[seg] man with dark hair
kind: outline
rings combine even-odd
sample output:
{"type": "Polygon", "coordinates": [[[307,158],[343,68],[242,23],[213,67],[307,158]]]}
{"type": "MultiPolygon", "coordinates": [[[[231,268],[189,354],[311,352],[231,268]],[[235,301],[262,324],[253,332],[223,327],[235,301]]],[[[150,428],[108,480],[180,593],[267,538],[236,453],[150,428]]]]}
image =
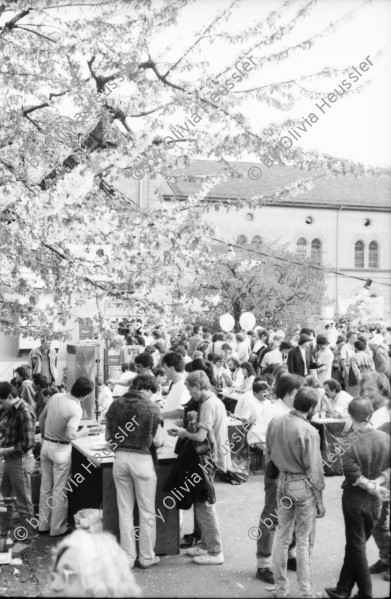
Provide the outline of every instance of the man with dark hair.
{"type": "MultiPolygon", "coordinates": [[[[264,485],[265,483],[265,504],[260,517],[259,526],[260,533],[257,540],[257,570],[256,577],[268,583],[274,584],[274,579],[272,569],[271,552],[273,544],[275,529],[277,522],[276,510],[277,506],[277,489],[276,480],[268,477],[265,472],[264,485]],[[270,519],[271,513],[276,520],[270,519]]],[[[286,414],[292,409],[294,398],[299,389],[304,385],[304,378],[288,374],[281,374],[276,387],[277,401],[264,411],[260,420],[257,424],[256,431],[259,441],[258,446],[264,453],[266,448],[266,441],[267,429],[269,424],[275,416],[286,414]]],[[[296,570],[295,546],[292,542],[288,562],[288,569],[296,570]]]]}
{"type": "MultiPolygon", "coordinates": [[[[16,497],[16,508],[21,518],[21,524],[29,535],[22,541],[15,537],[17,542],[12,549],[13,557],[21,556],[31,545],[31,535],[32,531],[29,520],[33,515],[33,509],[31,497],[31,486],[30,479],[31,469],[29,462],[28,452],[35,444],[35,424],[36,420],[33,408],[17,395],[16,389],[8,382],[0,382],[0,408],[4,409],[5,428],[3,442],[4,467],[0,490],[2,497],[16,497]]],[[[6,537],[11,524],[11,512],[8,508],[6,513],[0,513],[0,537],[6,537]]]]}
{"type": "Polygon", "coordinates": [[[41,452],[41,463],[42,473],[39,508],[39,530],[41,534],[49,533],[53,537],[59,537],[68,533],[68,502],[65,489],[71,466],[71,440],[88,435],[89,429],[85,427],[78,431],[82,415],[81,401],[88,397],[94,388],[94,383],[86,377],[79,377],[74,383],[69,393],[56,393],[49,400],[39,419],[39,424],[43,442],[41,452]]]}
{"type": "Polygon", "coordinates": [[[358,597],[372,597],[372,587],[366,554],[366,543],[372,534],[381,514],[382,502],[382,497],[376,480],[389,468],[390,460],[390,437],[387,433],[374,429],[369,420],[372,414],[372,407],[369,400],[362,398],[355,398],[350,402],[348,410],[351,417],[354,429],[360,434],[345,451],[342,457],[345,480],[342,485],[343,490],[342,505],[345,524],[346,545],[344,561],[336,587],[329,587],[325,589],[329,597],[336,598],[349,598],[355,584],[358,584],[358,597]]]}
{"type": "Polygon", "coordinates": [[[184,375],[185,365],[183,356],[175,352],[169,352],[162,357],[162,364],[167,380],[171,382],[170,388],[166,398],[164,407],[162,411],[165,417],[180,418],[184,416],[183,407],[190,399],[190,395],[188,390],[185,385],[185,373],[184,375]]]}
{"type": "Polygon", "coordinates": [[[147,391],[149,398],[153,394],[157,392],[158,388],[158,384],[156,379],[154,375],[153,376],[143,374],[145,375],[137,375],[133,380],[131,384],[131,389],[136,390],[142,391],[147,391]]]}
{"type": "Polygon", "coordinates": [[[121,545],[127,554],[130,568],[134,567],[137,556],[136,539],[139,546],[139,564],[141,568],[148,568],[157,565],[160,560],[154,553],[156,538],[156,519],[155,504],[157,477],[154,463],[155,443],[157,447],[163,443],[154,441],[162,415],[157,405],[150,401],[146,392],[140,390],[130,389],[126,394],[111,404],[106,415],[106,426],[105,439],[114,445],[115,457],[113,467],[113,476],[116,489],[119,515],[120,539],[121,545]],[[133,515],[136,500],[140,518],[139,535],[135,534],[133,515]]]}
{"type": "Polygon", "coordinates": [[[322,499],[322,492],[325,487],[319,433],[309,422],[315,412],[318,402],[318,394],[315,389],[304,387],[298,391],[294,398],[293,409],[287,414],[276,416],[269,424],[266,440],[266,463],[272,461],[279,471],[277,486],[277,503],[278,523],[273,548],[273,568],[277,597],[287,597],[289,593],[289,583],[286,575],[287,571],[288,548],[294,533],[296,539],[297,553],[297,577],[300,597],[313,597],[310,559],[314,541],[315,529],[315,518],[325,516],[325,510],[322,499]]]}
{"type": "Polygon", "coordinates": [[[350,394],[342,390],[340,383],[336,380],[330,378],[324,382],[323,387],[326,395],[323,398],[323,405],[330,416],[334,418],[343,418],[348,417],[348,408],[349,404],[353,398],[350,394]]]}
{"type": "Polygon", "coordinates": [[[151,354],[147,352],[136,355],[134,360],[137,374],[143,374],[152,375],[152,369],[154,365],[153,359],[151,354]]]}
{"type": "Polygon", "coordinates": [[[311,339],[309,335],[305,334],[300,334],[298,346],[291,349],[288,354],[287,361],[288,370],[292,374],[296,374],[300,376],[305,376],[309,374],[311,368],[317,368],[317,364],[313,362],[311,356],[310,343],[311,339]]]}
{"type": "Polygon", "coordinates": [[[35,391],[33,387],[33,383],[31,379],[31,371],[29,367],[23,365],[15,368],[15,384],[18,396],[24,400],[27,403],[34,408],[35,402],[35,391]]]}

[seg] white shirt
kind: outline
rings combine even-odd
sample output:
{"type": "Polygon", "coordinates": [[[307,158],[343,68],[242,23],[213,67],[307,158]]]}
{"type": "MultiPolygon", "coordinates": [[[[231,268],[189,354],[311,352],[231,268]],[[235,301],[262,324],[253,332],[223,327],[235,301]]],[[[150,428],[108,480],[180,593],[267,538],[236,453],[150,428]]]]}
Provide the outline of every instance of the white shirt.
{"type": "Polygon", "coordinates": [[[203,423],[213,428],[216,444],[217,459],[216,464],[219,469],[225,472],[231,468],[231,457],[229,448],[228,431],[228,420],[225,408],[223,402],[212,393],[210,395],[201,406],[199,417],[199,424],[203,423]]]}
{"type": "Polygon", "coordinates": [[[242,407],[242,413],[241,418],[248,420],[253,420],[255,424],[262,416],[263,412],[267,409],[272,405],[270,400],[266,399],[261,402],[251,393],[246,399],[242,407]]]}
{"type": "Polygon", "coordinates": [[[164,407],[161,412],[165,413],[170,412],[175,410],[182,409],[184,404],[186,404],[190,399],[190,394],[185,384],[185,377],[182,379],[172,384],[169,392],[166,397],[164,407]]]}
{"type": "Polygon", "coordinates": [[[270,351],[265,354],[262,360],[261,367],[264,368],[272,364],[281,364],[283,363],[283,359],[281,351],[277,348],[275,349],[270,351]]]}
{"type": "Polygon", "coordinates": [[[118,397],[123,395],[128,392],[130,383],[132,379],[136,377],[136,372],[128,371],[123,372],[118,380],[118,383],[114,386],[113,393],[113,397],[118,397]]]}
{"type": "Polygon", "coordinates": [[[348,410],[348,406],[351,401],[353,397],[345,391],[341,390],[335,397],[334,399],[330,399],[330,403],[333,409],[338,412],[341,417],[349,417],[348,410]]]}
{"type": "Polygon", "coordinates": [[[275,416],[285,414],[291,410],[280,398],[262,412],[261,418],[259,419],[251,430],[254,436],[258,439],[251,441],[252,443],[259,442],[266,443],[266,433],[268,426],[271,421],[275,416]]]}
{"type": "Polygon", "coordinates": [[[354,346],[353,346],[349,343],[347,343],[342,346],[341,351],[341,357],[340,355],[341,360],[345,360],[345,364],[347,368],[349,368],[351,359],[355,352],[354,346]]]}
{"type": "Polygon", "coordinates": [[[370,419],[370,422],[376,430],[378,428],[382,425],[390,421],[390,413],[386,406],[384,406],[378,409],[379,410],[374,411],[370,419]]]}
{"type": "Polygon", "coordinates": [[[308,375],[307,359],[306,360],[307,354],[306,350],[301,344],[299,347],[302,357],[304,364],[304,375],[308,375]]]}
{"type": "Polygon", "coordinates": [[[318,378],[321,384],[324,384],[325,381],[331,378],[332,369],[332,365],[334,360],[334,355],[330,348],[326,346],[323,351],[318,352],[317,358],[317,362],[324,365],[322,369],[318,369],[317,372],[318,378]]]}
{"type": "Polygon", "coordinates": [[[75,398],[68,393],[57,393],[50,398],[47,405],[47,415],[45,423],[45,437],[55,440],[69,441],[65,434],[67,428],[70,427],[77,430],[81,420],[83,412],[79,399],[75,398]]]}

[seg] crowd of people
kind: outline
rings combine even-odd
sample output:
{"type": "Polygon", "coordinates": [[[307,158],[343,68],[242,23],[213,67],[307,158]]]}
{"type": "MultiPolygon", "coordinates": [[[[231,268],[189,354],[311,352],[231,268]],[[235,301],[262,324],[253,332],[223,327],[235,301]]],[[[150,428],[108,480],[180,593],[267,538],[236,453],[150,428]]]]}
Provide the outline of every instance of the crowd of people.
{"type": "MultiPolygon", "coordinates": [[[[232,445],[228,437],[227,398],[237,397],[233,416],[242,422],[249,448],[263,456],[265,498],[258,529],[256,578],[276,585],[277,598],[288,596],[287,568],[296,570],[300,594],[304,597],[312,597],[311,558],[316,518],[326,516],[322,496],[324,485],[324,460],[319,433],[311,423],[314,413],[346,421],[342,439],[350,439],[342,458],[344,479],[342,501],[346,532],[346,553],[337,587],[325,589],[330,597],[349,597],[355,583],[361,597],[371,597],[371,574],[384,572],[389,581],[389,465],[390,443],[390,329],[346,326],[330,324],[321,335],[299,326],[289,338],[282,330],[256,328],[251,331],[213,333],[208,328],[195,324],[169,334],[160,330],[131,332],[123,327],[124,337],[140,348],[132,363],[122,363],[120,378],[107,380],[99,389],[99,405],[106,422],[106,441],[115,452],[113,476],[117,492],[121,544],[130,569],[137,565],[144,569],[157,565],[160,560],[155,554],[156,522],[157,449],[163,444],[163,421],[170,422],[169,435],[177,438],[175,450],[178,457],[164,489],[169,494],[185,487],[189,491],[175,504],[181,509],[194,508],[194,529],[180,544],[197,565],[219,565],[225,562],[216,507],[215,474],[230,471],[232,445]],[[379,549],[379,560],[369,568],[364,544],[372,534],[379,549]],[[139,511],[138,554],[133,516],[135,502],[139,511]]],[[[69,393],[55,392],[55,357],[43,342],[41,349],[30,356],[31,370],[19,366],[11,383],[0,383],[0,405],[3,409],[1,426],[4,467],[1,495],[17,497],[17,509],[29,535],[14,546],[18,556],[30,547],[34,529],[57,538],[69,534],[66,486],[71,464],[71,440],[89,433],[80,425],[82,414],[81,402],[93,391],[94,383],[85,378],[77,379],[69,393]],[[33,514],[27,455],[33,449],[36,417],[42,434],[41,462],[42,476],[38,519],[33,514]]],[[[9,514],[0,514],[0,534],[5,537],[11,525],[9,514]]]]}

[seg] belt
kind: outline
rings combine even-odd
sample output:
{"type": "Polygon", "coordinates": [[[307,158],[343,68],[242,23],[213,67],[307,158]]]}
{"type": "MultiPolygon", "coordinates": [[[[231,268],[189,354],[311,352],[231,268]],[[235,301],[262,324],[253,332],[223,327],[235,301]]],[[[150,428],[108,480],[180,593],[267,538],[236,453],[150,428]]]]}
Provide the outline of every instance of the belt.
{"type": "Polygon", "coordinates": [[[48,438],[45,435],[44,440],[54,443],[66,445],[69,445],[70,443],[71,442],[67,441],[56,440],[48,438]]]}

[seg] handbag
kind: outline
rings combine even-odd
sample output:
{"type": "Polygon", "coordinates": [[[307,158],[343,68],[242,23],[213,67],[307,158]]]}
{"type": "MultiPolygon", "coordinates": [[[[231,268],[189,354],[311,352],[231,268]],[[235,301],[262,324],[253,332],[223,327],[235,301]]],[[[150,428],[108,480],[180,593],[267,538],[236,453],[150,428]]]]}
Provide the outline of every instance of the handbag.
{"type": "Polygon", "coordinates": [[[270,460],[267,464],[265,473],[267,478],[272,479],[277,479],[279,475],[279,470],[272,460],[270,460]]]}

